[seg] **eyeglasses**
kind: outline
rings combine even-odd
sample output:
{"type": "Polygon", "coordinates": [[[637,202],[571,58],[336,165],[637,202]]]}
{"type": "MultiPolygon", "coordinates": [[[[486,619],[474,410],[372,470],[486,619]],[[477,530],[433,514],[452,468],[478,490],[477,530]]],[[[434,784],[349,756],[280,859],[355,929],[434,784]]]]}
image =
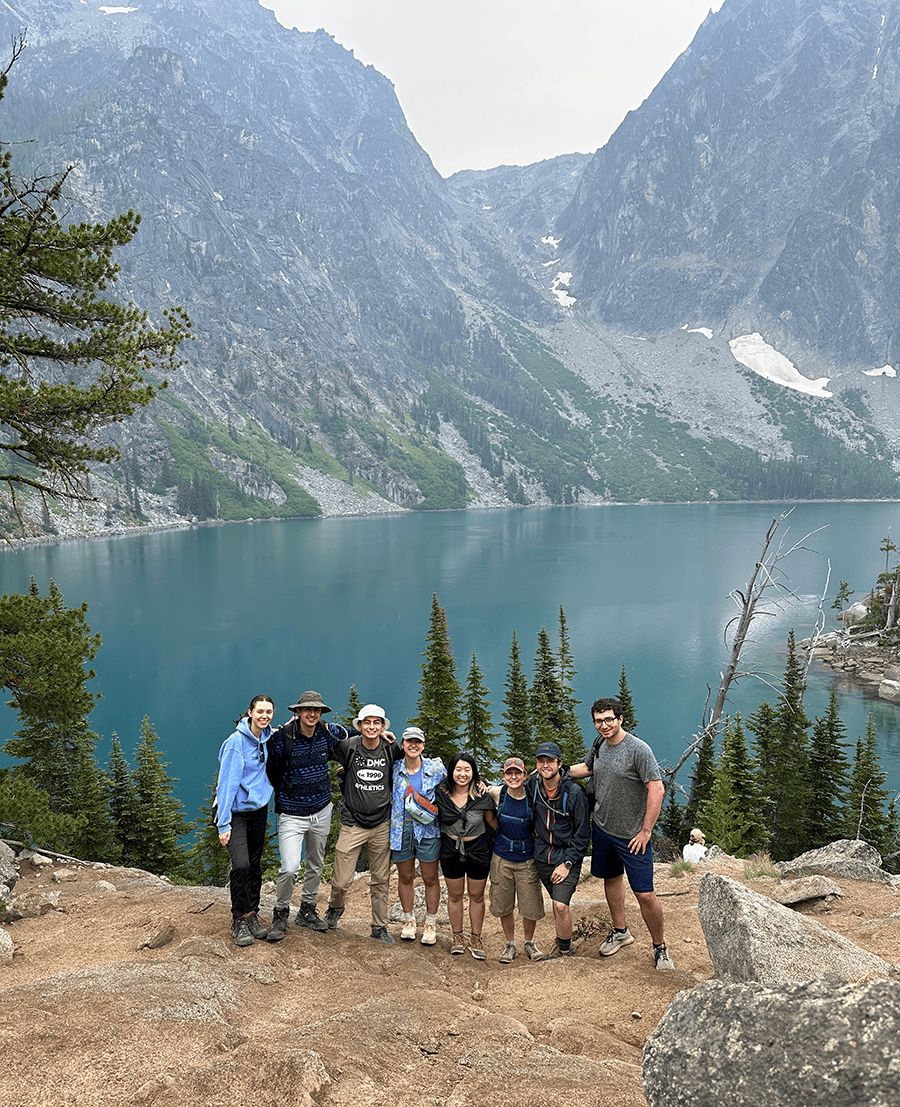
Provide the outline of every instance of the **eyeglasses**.
{"type": "Polygon", "coordinates": [[[596,727],[606,727],[614,725],[618,721],[619,717],[615,716],[609,717],[595,718],[594,721],[596,727]]]}

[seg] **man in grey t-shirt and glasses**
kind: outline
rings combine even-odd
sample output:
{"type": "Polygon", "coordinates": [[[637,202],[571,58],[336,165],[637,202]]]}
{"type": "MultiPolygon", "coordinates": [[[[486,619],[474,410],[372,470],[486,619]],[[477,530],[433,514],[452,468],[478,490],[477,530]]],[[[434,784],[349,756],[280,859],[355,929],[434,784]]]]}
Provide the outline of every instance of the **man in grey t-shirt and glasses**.
{"type": "Polygon", "coordinates": [[[662,907],[653,889],[653,864],[651,834],[662,808],[665,791],[656,759],[649,745],[622,729],[623,707],[616,698],[602,698],[592,704],[592,715],[598,738],[586,760],[570,769],[570,775],[576,779],[593,776],[595,804],[592,820],[591,874],[603,878],[605,894],[613,925],[600,949],[601,956],[611,956],[634,941],[625,920],[624,877],[626,873],[653,943],[656,969],[674,969],[665,943],[662,907]]]}

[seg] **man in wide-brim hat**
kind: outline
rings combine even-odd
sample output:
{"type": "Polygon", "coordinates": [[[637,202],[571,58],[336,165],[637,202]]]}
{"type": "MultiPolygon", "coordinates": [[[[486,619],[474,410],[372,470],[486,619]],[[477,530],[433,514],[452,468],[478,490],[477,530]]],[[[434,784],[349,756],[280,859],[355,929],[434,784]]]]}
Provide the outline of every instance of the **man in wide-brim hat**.
{"type": "Polygon", "coordinates": [[[331,710],[318,692],[310,690],[303,693],[290,708],[295,717],[273,732],[269,742],[268,775],[274,789],[275,809],[278,814],[278,835],[281,866],[276,885],[276,905],[268,939],[279,940],[285,936],[297,874],[305,855],[306,865],[296,925],[319,931],[328,930],[326,922],[316,912],[316,899],[320,885],[333,809],[328,761],[337,759],[335,752],[337,744],[349,736],[347,729],[338,724],[322,721],[322,714],[331,710]]]}

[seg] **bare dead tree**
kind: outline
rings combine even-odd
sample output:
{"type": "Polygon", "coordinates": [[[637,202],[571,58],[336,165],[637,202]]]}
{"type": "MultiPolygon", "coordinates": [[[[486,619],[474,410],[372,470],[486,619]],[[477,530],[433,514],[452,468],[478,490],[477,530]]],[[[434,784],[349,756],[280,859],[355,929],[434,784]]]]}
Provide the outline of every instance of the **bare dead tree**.
{"type": "MultiPolygon", "coordinates": [[[[762,616],[773,616],[777,607],[787,599],[798,599],[783,570],[783,562],[794,553],[808,549],[807,540],[825,527],[820,527],[806,534],[797,543],[787,544],[787,530],[782,529],[793,509],[789,509],[771,523],[766,533],[761,552],[749,581],[743,590],[735,589],[729,595],[738,608],[738,614],[727,623],[723,633],[726,646],[733,630],[728,663],[723,672],[711,712],[707,715],[712,688],[708,685],[707,699],[704,705],[701,730],[693,738],[667,779],[667,792],[672,790],[678,772],[706,739],[717,735],[731,686],[743,677],[750,676],[765,681],[761,673],[740,669],[741,655],[755,621],[762,616]]],[[[824,627],[824,593],[819,605],[819,613],[824,627]]]]}

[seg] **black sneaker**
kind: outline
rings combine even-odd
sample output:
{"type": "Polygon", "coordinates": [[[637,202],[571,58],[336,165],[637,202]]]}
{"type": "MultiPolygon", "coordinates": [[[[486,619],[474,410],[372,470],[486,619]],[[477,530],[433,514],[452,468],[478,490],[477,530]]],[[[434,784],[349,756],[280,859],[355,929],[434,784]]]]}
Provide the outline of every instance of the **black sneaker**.
{"type": "Polygon", "coordinates": [[[257,912],[253,912],[246,916],[247,925],[250,933],[255,940],[265,940],[268,935],[268,929],[262,925],[259,919],[257,912]]]}
{"type": "Polygon", "coordinates": [[[254,938],[250,930],[246,915],[233,920],[231,930],[234,941],[239,946],[248,946],[254,944],[254,938]]]}
{"type": "Polygon", "coordinates": [[[268,930],[267,937],[268,941],[279,941],[284,938],[289,921],[289,907],[282,908],[276,907],[274,910],[272,923],[268,930]]]}
{"type": "Polygon", "coordinates": [[[332,908],[330,905],[325,912],[324,920],[328,929],[332,930],[337,928],[339,920],[344,912],[344,908],[332,908]]]}
{"type": "Polygon", "coordinates": [[[566,950],[561,950],[557,941],[552,948],[549,952],[533,959],[539,961],[547,961],[564,957],[568,957],[575,956],[576,952],[575,948],[570,948],[566,950]]]}
{"type": "Polygon", "coordinates": [[[295,919],[295,925],[302,927],[306,927],[314,931],[323,932],[329,930],[328,925],[325,920],[318,916],[316,909],[315,904],[301,904],[295,919]]]}
{"type": "Polygon", "coordinates": [[[372,927],[372,928],[370,937],[383,943],[389,945],[394,945],[395,941],[384,926],[378,927],[372,927]]]}

